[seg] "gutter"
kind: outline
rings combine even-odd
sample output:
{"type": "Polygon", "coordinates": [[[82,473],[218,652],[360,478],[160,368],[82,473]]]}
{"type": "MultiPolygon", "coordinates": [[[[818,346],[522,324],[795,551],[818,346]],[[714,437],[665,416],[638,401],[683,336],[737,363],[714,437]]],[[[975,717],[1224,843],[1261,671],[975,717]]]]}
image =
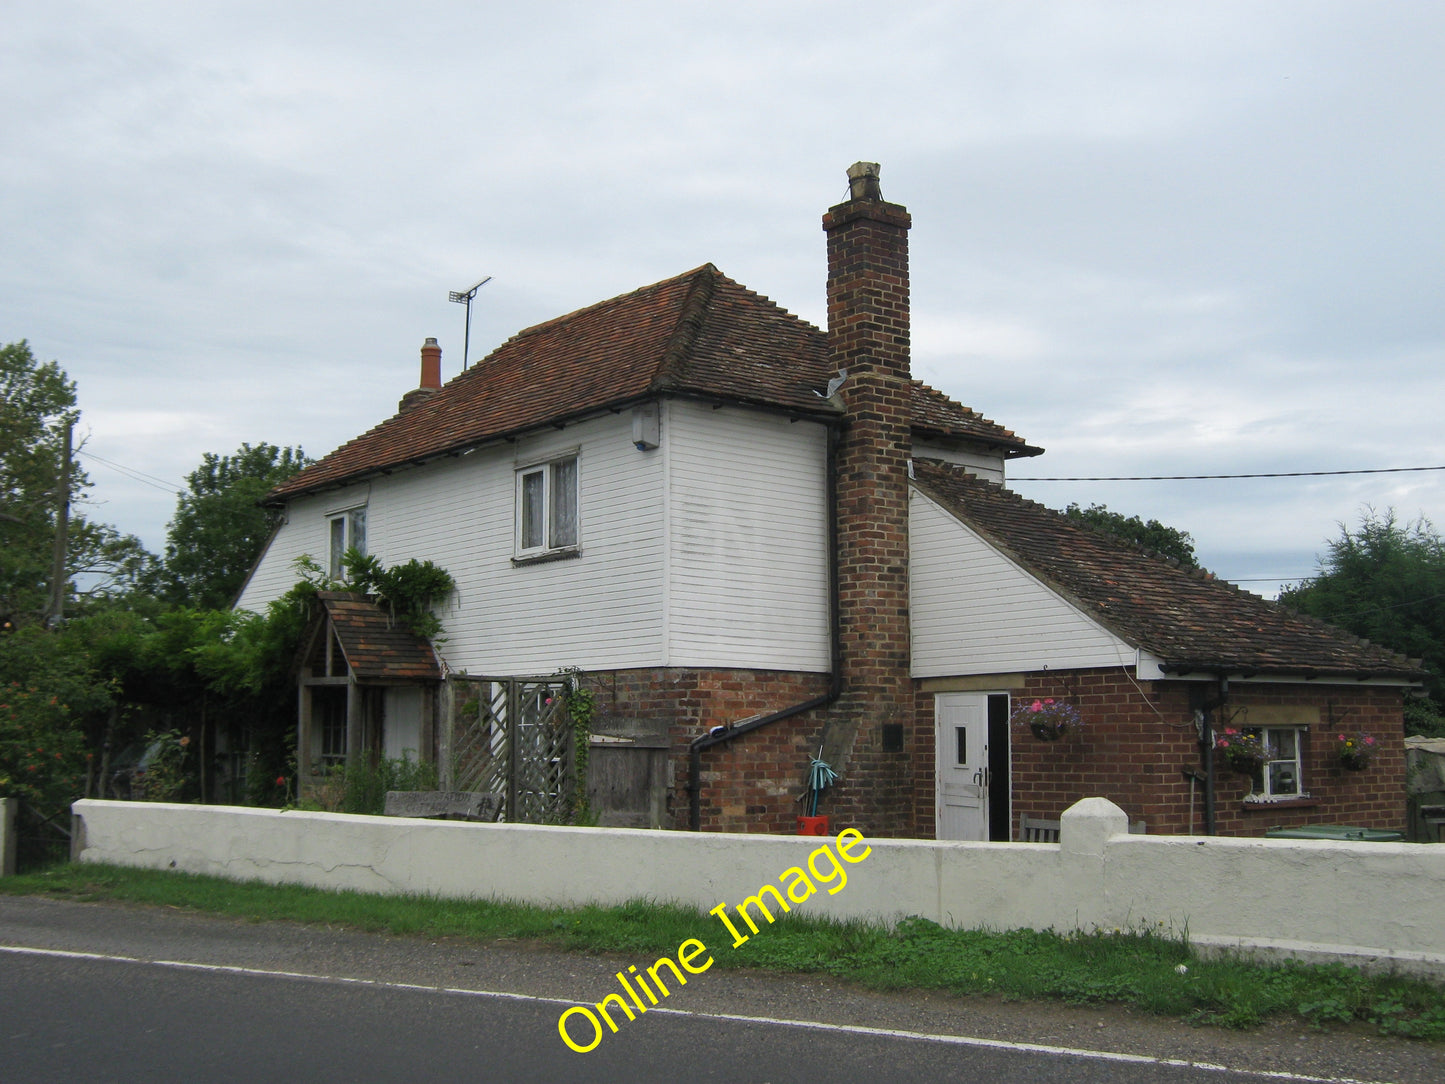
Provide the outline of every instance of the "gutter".
{"type": "Polygon", "coordinates": [[[729,742],[750,732],[789,718],[832,705],[842,693],[841,634],[838,600],[837,450],[841,442],[841,426],[835,422],[828,425],[826,480],[828,503],[828,577],[830,656],[829,688],[826,693],[763,716],[754,717],[735,726],[717,726],[689,742],[689,764],[687,789],[689,793],[689,831],[701,831],[701,772],[703,751],[729,742]]]}

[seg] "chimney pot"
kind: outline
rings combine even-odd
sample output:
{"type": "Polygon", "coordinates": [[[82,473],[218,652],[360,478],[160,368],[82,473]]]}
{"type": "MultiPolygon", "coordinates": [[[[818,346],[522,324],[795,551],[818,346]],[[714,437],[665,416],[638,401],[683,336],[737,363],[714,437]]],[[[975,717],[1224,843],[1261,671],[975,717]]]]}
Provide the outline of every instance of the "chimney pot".
{"type": "Polygon", "coordinates": [[[441,357],[442,351],[436,337],[427,337],[421,349],[421,371],[419,388],[438,390],[441,386],[441,357]]]}
{"type": "Polygon", "coordinates": [[[879,180],[881,169],[879,163],[857,162],[848,168],[847,173],[850,186],[850,198],[854,200],[878,200],[882,198],[879,180]]]}

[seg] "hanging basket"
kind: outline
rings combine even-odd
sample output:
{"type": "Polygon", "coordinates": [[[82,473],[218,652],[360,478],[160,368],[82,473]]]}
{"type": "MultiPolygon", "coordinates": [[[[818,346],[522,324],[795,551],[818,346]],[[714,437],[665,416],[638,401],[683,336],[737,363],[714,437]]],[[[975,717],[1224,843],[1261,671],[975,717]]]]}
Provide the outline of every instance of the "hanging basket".
{"type": "Polygon", "coordinates": [[[1082,717],[1077,707],[1070,703],[1052,698],[1044,698],[1024,702],[1011,713],[1011,722],[1021,727],[1026,727],[1037,740],[1049,742],[1057,741],[1071,731],[1083,727],[1082,717]]]}
{"type": "Polygon", "coordinates": [[[1346,771],[1362,771],[1368,768],[1379,744],[1372,735],[1363,732],[1352,736],[1342,734],[1338,735],[1337,755],[1340,763],[1346,771]]]}
{"type": "Polygon", "coordinates": [[[1229,770],[1240,774],[1252,776],[1261,770],[1271,756],[1271,749],[1256,731],[1245,731],[1231,727],[1226,727],[1215,736],[1215,748],[1229,770]]]}
{"type": "Polygon", "coordinates": [[[1226,754],[1225,763],[1229,770],[1241,775],[1252,776],[1261,770],[1265,762],[1264,758],[1246,753],[1226,754]]]}

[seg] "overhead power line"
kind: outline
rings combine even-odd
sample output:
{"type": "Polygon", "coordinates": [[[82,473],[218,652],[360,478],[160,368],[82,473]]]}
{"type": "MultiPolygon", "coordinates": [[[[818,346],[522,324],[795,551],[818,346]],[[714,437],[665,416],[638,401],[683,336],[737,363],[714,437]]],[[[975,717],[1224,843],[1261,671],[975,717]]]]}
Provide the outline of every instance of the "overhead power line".
{"type": "Polygon", "coordinates": [[[1422,467],[1363,469],[1346,470],[1224,474],[1209,474],[1140,476],[1013,477],[1012,482],[1082,482],[1107,481],[1205,480],[1310,477],[1437,471],[1445,470],[1445,465],[1422,467]]]}
{"type": "Polygon", "coordinates": [[[176,493],[186,487],[145,473],[109,460],[88,451],[81,449],[78,454],[107,466],[143,484],[171,493],[176,493]]]}

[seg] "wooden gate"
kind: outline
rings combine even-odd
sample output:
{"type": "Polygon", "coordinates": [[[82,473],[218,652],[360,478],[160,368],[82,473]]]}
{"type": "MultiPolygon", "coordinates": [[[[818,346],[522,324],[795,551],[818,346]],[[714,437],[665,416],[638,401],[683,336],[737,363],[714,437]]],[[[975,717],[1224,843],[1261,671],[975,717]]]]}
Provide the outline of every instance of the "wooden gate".
{"type": "Polygon", "coordinates": [[[561,678],[496,678],[453,676],[447,681],[448,723],[443,729],[439,760],[442,789],[489,792],[501,797],[501,820],[516,823],[558,824],[570,821],[576,793],[573,727],[565,706],[566,681],[561,678]]]}

